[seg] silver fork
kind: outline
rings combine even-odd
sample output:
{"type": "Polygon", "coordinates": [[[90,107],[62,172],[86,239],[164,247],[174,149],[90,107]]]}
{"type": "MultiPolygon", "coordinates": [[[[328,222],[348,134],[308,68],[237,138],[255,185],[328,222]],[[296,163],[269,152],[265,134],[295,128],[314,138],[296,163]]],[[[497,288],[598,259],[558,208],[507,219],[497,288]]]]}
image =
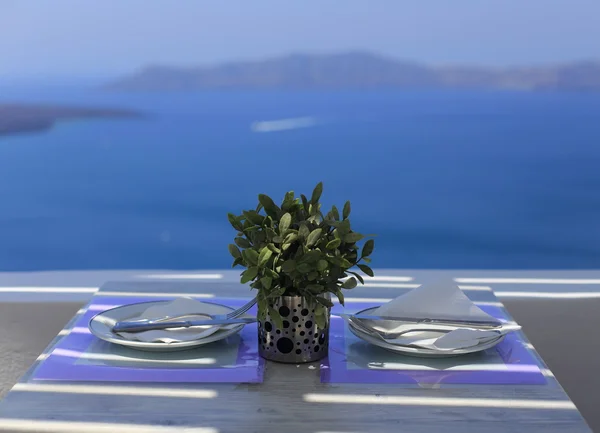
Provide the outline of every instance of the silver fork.
{"type": "Polygon", "coordinates": [[[227,320],[237,318],[245,313],[257,303],[257,299],[256,297],[241,307],[226,314],[212,315],[203,313],[199,314],[189,313],[184,315],[172,316],[167,316],[155,319],[143,319],[119,321],[112,328],[113,332],[121,332],[126,329],[135,327],[141,325],[149,325],[166,321],[175,321],[180,318],[192,315],[203,316],[211,319],[217,321],[227,320]]]}

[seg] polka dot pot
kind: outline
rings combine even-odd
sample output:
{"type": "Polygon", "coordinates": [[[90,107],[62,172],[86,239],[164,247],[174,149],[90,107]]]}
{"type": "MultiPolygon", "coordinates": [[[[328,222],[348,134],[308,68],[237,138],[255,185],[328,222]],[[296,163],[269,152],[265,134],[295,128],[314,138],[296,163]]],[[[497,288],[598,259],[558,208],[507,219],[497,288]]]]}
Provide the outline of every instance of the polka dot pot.
{"type": "Polygon", "coordinates": [[[265,320],[258,323],[258,335],[259,353],[263,358],[274,361],[286,363],[300,363],[313,362],[321,359],[326,356],[328,352],[330,311],[327,311],[325,328],[321,328],[316,324],[314,307],[305,298],[298,296],[284,296],[274,300],[272,305],[280,314],[283,320],[283,327],[279,330],[267,312],[265,320]]]}

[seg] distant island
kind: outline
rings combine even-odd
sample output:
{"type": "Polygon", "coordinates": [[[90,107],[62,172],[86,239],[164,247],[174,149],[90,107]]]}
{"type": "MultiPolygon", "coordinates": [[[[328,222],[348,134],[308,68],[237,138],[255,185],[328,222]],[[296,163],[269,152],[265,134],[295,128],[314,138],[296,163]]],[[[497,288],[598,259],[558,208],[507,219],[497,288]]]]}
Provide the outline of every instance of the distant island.
{"type": "Polygon", "coordinates": [[[551,66],[492,68],[469,66],[431,66],[391,59],[367,52],[350,52],[341,54],[321,55],[298,54],[261,61],[244,61],[212,66],[192,68],[182,68],[155,66],[146,68],[135,74],[107,84],[104,89],[118,91],[183,91],[225,89],[336,90],[391,89],[475,89],[536,91],[540,90],[557,91],[600,91],[600,62],[583,62],[551,66]]]}
{"type": "Polygon", "coordinates": [[[87,118],[110,118],[137,117],[141,115],[133,111],[114,109],[79,108],[75,107],[11,104],[0,104],[0,136],[10,134],[29,132],[37,132],[47,130],[53,127],[57,121],[87,118]]]}

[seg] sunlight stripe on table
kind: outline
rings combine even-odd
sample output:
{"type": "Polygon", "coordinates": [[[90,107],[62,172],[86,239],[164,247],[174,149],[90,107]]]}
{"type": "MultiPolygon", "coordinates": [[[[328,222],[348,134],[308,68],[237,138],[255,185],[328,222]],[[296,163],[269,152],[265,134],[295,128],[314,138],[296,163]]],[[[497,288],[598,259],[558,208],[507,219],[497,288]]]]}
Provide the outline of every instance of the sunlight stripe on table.
{"type": "Polygon", "coordinates": [[[349,297],[345,298],[345,303],[384,303],[388,302],[392,300],[392,298],[370,298],[349,297]]]}
{"type": "Polygon", "coordinates": [[[112,433],[116,432],[125,433],[167,433],[171,432],[202,433],[219,433],[218,429],[207,427],[160,426],[144,424],[132,424],[105,422],[62,421],[48,420],[33,420],[10,418],[0,418],[0,430],[9,430],[17,432],[28,432],[51,433],[59,432],[70,433],[112,433]]]}
{"type": "MultiPolygon", "coordinates": [[[[360,276],[362,276],[365,282],[372,281],[376,281],[399,282],[409,282],[414,280],[414,278],[413,277],[405,276],[391,276],[379,275],[371,277],[363,274],[360,276]]],[[[346,278],[342,278],[343,281],[346,278]]]]}
{"type": "Polygon", "coordinates": [[[200,279],[202,280],[207,279],[212,280],[221,279],[225,278],[223,274],[203,274],[199,273],[197,274],[147,274],[137,275],[135,276],[140,278],[159,279],[188,279],[195,280],[200,279]]]}
{"type": "Polygon", "coordinates": [[[461,407],[503,408],[518,409],[541,409],[556,410],[561,409],[572,410],[576,410],[575,406],[571,401],[565,400],[536,400],[514,399],[472,398],[421,397],[413,396],[399,396],[344,394],[321,394],[313,393],[303,395],[303,401],[311,403],[352,404],[387,405],[416,406],[461,407]]]}
{"type": "Polygon", "coordinates": [[[504,306],[501,302],[495,301],[473,301],[474,304],[478,306],[489,306],[500,307],[504,307],[504,306]]]}
{"type": "MultiPolygon", "coordinates": [[[[357,287],[378,288],[392,288],[413,289],[417,288],[421,286],[421,284],[407,284],[385,283],[371,283],[366,280],[364,285],[361,284],[357,287]]],[[[492,288],[488,286],[461,285],[460,285],[458,286],[461,290],[476,291],[492,291],[492,288]]]]}
{"type": "Polygon", "coordinates": [[[55,349],[50,353],[54,356],[60,356],[81,359],[109,361],[118,361],[122,362],[143,363],[168,364],[202,365],[211,365],[216,363],[216,359],[212,358],[175,359],[159,359],[132,358],[115,354],[93,353],[83,352],[65,349],[55,349]]]}
{"type": "Polygon", "coordinates": [[[577,285],[600,284],[600,279],[572,279],[550,278],[457,278],[453,279],[458,283],[470,283],[493,284],[572,284],[577,285]]]}
{"type": "Polygon", "coordinates": [[[137,292],[111,291],[100,291],[95,294],[95,296],[112,296],[135,297],[165,297],[169,298],[178,297],[208,298],[213,298],[216,296],[214,294],[204,293],[185,293],[163,292],[147,292],[143,291],[137,292]]]}
{"type": "Polygon", "coordinates": [[[417,288],[421,285],[417,284],[413,284],[391,283],[370,283],[369,281],[365,280],[365,284],[360,284],[360,282],[358,287],[384,288],[390,288],[411,289],[417,288]]]}
{"type": "Polygon", "coordinates": [[[109,309],[115,308],[122,305],[108,304],[91,304],[87,309],[83,309],[83,312],[88,311],[105,311],[109,309]]]}
{"type": "Polygon", "coordinates": [[[59,336],[63,336],[68,335],[72,333],[81,334],[91,334],[89,328],[85,327],[75,327],[71,329],[64,329],[60,331],[57,335],[59,336]]]}
{"type": "Polygon", "coordinates": [[[62,384],[27,383],[18,383],[10,391],[31,392],[62,393],[73,394],[98,395],[123,395],[145,397],[191,398],[206,399],[217,398],[217,391],[209,389],[182,389],[161,387],[129,386],[88,385],[62,384]]]}
{"type": "Polygon", "coordinates": [[[499,291],[494,293],[497,297],[508,298],[524,298],[547,299],[600,299],[600,292],[529,292],[505,291],[499,291]]]}
{"type": "Polygon", "coordinates": [[[99,289],[96,287],[45,287],[39,286],[17,286],[13,287],[0,287],[0,293],[94,293],[99,289]]]}

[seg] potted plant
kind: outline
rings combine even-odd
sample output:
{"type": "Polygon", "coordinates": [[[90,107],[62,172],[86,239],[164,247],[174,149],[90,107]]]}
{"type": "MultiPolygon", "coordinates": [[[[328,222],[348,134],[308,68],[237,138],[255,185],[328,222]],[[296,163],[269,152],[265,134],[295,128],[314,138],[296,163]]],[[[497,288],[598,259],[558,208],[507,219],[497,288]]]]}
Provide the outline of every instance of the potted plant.
{"type": "Polygon", "coordinates": [[[360,249],[358,243],[366,237],[352,230],[349,218],[351,208],[350,201],[346,202],[341,215],[335,206],[324,216],[321,210],[320,199],[324,184],[318,183],[309,199],[303,195],[296,199],[293,191],[287,192],[280,207],[267,195],[259,194],[257,209],[243,211],[241,215],[228,214],[229,223],[239,232],[228,249],[234,259],[232,267],[239,266],[246,268],[241,274],[241,283],[257,289],[259,329],[259,353],[264,358],[277,361],[294,363],[315,361],[327,355],[328,348],[331,296],[333,293],[343,306],[345,300],[341,289],[352,289],[364,281],[359,273],[349,270],[356,266],[366,275],[373,276],[373,272],[368,265],[374,246],[374,240],[368,239],[360,249]]]}

